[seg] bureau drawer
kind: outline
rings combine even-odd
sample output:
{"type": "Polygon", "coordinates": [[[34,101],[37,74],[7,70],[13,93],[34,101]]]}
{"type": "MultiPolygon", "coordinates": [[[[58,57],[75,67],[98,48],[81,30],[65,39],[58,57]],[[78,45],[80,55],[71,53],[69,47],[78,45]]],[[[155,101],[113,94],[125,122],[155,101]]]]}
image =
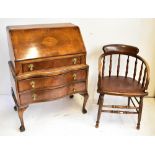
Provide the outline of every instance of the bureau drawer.
{"type": "Polygon", "coordinates": [[[20,92],[33,89],[37,89],[50,87],[54,87],[61,86],[67,84],[68,84],[75,81],[75,82],[78,81],[86,81],[87,77],[87,67],[86,69],[76,70],[70,71],[66,73],[56,75],[45,77],[40,77],[23,80],[20,80],[18,83],[19,90],[20,92]]]}
{"type": "Polygon", "coordinates": [[[63,97],[67,95],[73,94],[75,93],[82,92],[86,91],[86,82],[80,82],[72,84],[62,87],[61,87],[54,89],[47,89],[43,90],[29,91],[30,92],[20,94],[20,97],[21,105],[25,105],[31,103],[39,102],[44,101],[52,100],[63,97]]]}
{"type": "Polygon", "coordinates": [[[81,58],[82,60],[81,56],[71,56],[73,57],[66,58],[62,58],[50,60],[35,62],[22,64],[22,72],[26,72],[38,70],[53,68],[68,66],[74,65],[81,64],[81,58]]]}

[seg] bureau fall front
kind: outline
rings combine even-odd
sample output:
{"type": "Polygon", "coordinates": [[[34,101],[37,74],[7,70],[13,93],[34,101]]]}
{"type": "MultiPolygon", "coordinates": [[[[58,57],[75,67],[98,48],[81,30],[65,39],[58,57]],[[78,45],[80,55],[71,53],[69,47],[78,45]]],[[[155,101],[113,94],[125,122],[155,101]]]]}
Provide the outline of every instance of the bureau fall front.
{"type": "Polygon", "coordinates": [[[87,85],[88,79],[88,66],[86,63],[86,50],[82,38],[79,27],[75,25],[68,23],[63,24],[58,24],[38,25],[16,26],[11,26],[7,27],[8,39],[9,48],[11,61],[9,61],[9,66],[11,75],[11,79],[12,87],[11,89],[13,98],[16,104],[14,109],[18,111],[18,114],[21,122],[20,131],[24,131],[25,129],[23,117],[23,113],[28,107],[31,104],[58,99],[67,96],[73,97],[73,94],[78,93],[82,95],[84,99],[82,110],[83,113],[86,113],[86,104],[88,97],[87,85]]]}

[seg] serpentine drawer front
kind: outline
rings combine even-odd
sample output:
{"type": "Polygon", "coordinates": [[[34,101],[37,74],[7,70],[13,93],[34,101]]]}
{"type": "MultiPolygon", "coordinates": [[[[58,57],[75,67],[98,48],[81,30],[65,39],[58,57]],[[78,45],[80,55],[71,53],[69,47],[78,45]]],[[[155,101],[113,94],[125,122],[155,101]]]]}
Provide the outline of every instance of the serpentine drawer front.
{"type": "Polygon", "coordinates": [[[14,109],[18,111],[18,114],[21,122],[20,131],[24,131],[25,129],[23,117],[24,112],[30,104],[48,101],[58,99],[69,95],[72,99],[73,94],[80,93],[84,98],[82,109],[82,113],[86,113],[86,104],[88,97],[87,87],[88,79],[88,71],[89,67],[86,63],[86,51],[80,31],[79,27],[75,25],[68,23],[59,24],[36,25],[18,26],[11,26],[7,27],[8,41],[10,52],[11,61],[9,61],[10,72],[11,76],[12,89],[12,96],[16,104],[14,109]]]}
{"type": "Polygon", "coordinates": [[[80,92],[85,92],[86,90],[86,83],[84,82],[77,82],[66,86],[60,87],[53,89],[46,89],[30,91],[25,93],[21,93],[20,96],[21,105],[26,105],[30,103],[34,103],[48,100],[52,100],[63,97],[67,95],[69,95],[80,92]]]}
{"type": "Polygon", "coordinates": [[[70,83],[76,81],[86,81],[87,73],[87,67],[86,69],[76,70],[72,70],[68,72],[52,76],[40,77],[36,77],[23,80],[19,80],[18,82],[19,90],[20,92],[28,90],[39,89],[50,87],[56,87],[70,83]]]}

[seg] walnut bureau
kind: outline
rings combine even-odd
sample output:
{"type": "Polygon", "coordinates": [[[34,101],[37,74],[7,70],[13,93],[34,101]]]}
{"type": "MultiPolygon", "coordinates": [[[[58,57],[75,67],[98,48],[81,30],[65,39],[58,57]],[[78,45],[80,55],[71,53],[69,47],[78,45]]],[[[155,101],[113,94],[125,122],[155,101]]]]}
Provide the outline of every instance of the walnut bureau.
{"type": "Polygon", "coordinates": [[[24,112],[28,107],[31,104],[58,99],[64,97],[68,95],[72,98],[74,93],[78,93],[84,97],[82,112],[86,114],[86,104],[88,97],[87,87],[88,75],[88,71],[89,67],[86,63],[86,51],[80,31],[79,27],[75,25],[68,23],[62,23],[58,24],[35,25],[13,26],[8,26],[7,29],[8,38],[9,50],[11,61],[9,61],[9,65],[11,76],[12,90],[12,96],[16,104],[14,109],[18,111],[19,118],[21,123],[20,130],[21,132],[25,130],[23,115],[24,112]]]}

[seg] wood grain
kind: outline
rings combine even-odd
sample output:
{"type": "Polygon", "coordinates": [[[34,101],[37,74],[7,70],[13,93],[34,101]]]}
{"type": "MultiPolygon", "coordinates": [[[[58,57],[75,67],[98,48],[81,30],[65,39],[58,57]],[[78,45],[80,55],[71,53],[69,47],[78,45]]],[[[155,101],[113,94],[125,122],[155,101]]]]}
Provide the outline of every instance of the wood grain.
{"type": "Polygon", "coordinates": [[[86,104],[88,99],[88,93],[87,89],[88,83],[88,71],[89,67],[86,63],[86,50],[82,38],[79,27],[75,25],[68,23],[64,23],[60,24],[36,25],[15,26],[7,27],[9,48],[11,61],[9,61],[9,66],[11,75],[12,87],[12,95],[14,100],[16,104],[16,108],[15,108],[18,112],[21,124],[20,131],[24,131],[25,129],[23,117],[24,112],[30,104],[54,100],[64,97],[68,95],[72,95],[78,93],[83,96],[84,100],[83,101],[82,112],[85,113],[87,112],[86,108],[86,104]]]}
{"type": "Polygon", "coordinates": [[[99,127],[99,123],[101,114],[101,112],[107,112],[119,114],[119,113],[124,114],[138,114],[137,130],[138,129],[140,129],[140,124],[142,112],[143,104],[143,97],[148,95],[147,91],[150,77],[150,72],[149,67],[147,63],[143,58],[138,55],[139,49],[136,47],[127,45],[119,44],[113,44],[109,45],[103,46],[103,50],[104,54],[101,55],[99,59],[99,67],[98,84],[98,88],[97,90],[100,95],[99,96],[98,103],[99,105],[97,119],[96,123],[96,127],[99,127]],[[107,94],[109,95],[124,96],[128,97],[128,104],[127,106],[117,105],[104,105],[103,102],[103,96],[107,94]],[[124,76],[119,76],[119,70],[122,63],[120,60],[120,55],[127,56],[126,65],[124,76]],[[118,55],[118,65],[114,66],[117,71],[116,75],[111,76],[112,60],[113,62],[112,57],[114,55],[118,55]],[[109,68],[109,76],[105,76],[104,71],[105,71],[106,63],[105,61],[107,56],[109,57],[110,55],[110,65],[106,67],[109,68]],[[129,77],[130,74],[128,74],[131,64],[130,66],[130,61],[131,59],[135,59],[135,61],[133,71],[133,76],[129,77]],[[133,103],[132,97],[136,98],[139,107],[138,108],[134,102],[133,103]],[[138,60],[141,64],[140,70],[137,69],[137,66],[138,60]],[[111,110],[106,110],[102,109],[102,107],[111,108],[113,109],[111,110]],[[127,111],[117,110],[112,110],[118,108],[121,109],[127,109],[127,111]],[[135,111],[128,111],[128,109],[135,109],[135,111]],[[130,100],[131,102],[134,107],[130,107],[130,100]],[[140,97],[140,101],[138,101],[136,97],[140,97]],[[138,79],[136,79],[136,74],[138,77],[138,79]],[[103,64],[101,63],[104,62],[103,64]]]}

